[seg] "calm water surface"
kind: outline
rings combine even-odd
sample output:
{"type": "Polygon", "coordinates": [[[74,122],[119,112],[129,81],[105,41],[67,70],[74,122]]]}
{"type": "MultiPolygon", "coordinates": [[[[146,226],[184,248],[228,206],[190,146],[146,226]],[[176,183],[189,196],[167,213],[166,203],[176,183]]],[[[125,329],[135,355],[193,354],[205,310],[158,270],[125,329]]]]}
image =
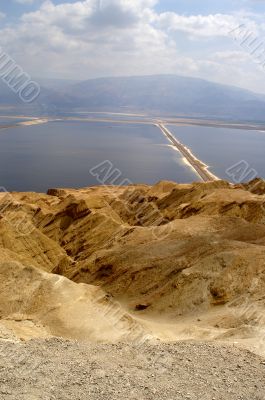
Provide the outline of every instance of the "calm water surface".
{"type": "Polygon", "coordinates": [[[105,160],[111,161],[122,173],[120,180],[127,178],[134,183],[145,183],[152,184],[160,180],[171,180],[181,182],[190,182],[198,179],[197,175],[187,166],[183,162],[181,155],[176,151],[168,146],[168,141],[156,127],[146,125],[74,122],[52,122],[41,125],[9,128],[0,132],[0,185],[10,191],[44,191],[52,187],[81,187],[100,184],[90,173],[90,169],[105,160]]]}
{"type": "MultiPolygon", "coordinates": [[[[169,130],[184,144],[188,146],[196,156],[210,166],[210,170],[219,177],[226,180],[230,180],[226,170],[239,162],[244,161],[249,165],[249,169],[254,168],[259,177],[265,178],[265,132],[234,129],[205,127],[197,126],[196,127],[168,125],[169,130]]],[[[244,180],[248,180],[253,177],[253,173],[244,180]]]]}

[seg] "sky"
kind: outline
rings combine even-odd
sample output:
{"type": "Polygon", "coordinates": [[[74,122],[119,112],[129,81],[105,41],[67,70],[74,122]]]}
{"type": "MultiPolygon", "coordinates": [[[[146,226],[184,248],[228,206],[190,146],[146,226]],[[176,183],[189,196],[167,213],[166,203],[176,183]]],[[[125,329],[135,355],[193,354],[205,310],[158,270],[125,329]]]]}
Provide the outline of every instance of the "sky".
{"type": "Polygon", "coordinates": [[[11,57],[29,74],[34,78],[56,78],[76,80],[83,80],[97,77],[163,74],[174,74],[201,78],[224,84],[237,86],[265,94],[265,0],[160,0],[0,0],[0,47],[11,57]],[[243,38],[250,34],[252,45],[244,43],[243,38]]]}

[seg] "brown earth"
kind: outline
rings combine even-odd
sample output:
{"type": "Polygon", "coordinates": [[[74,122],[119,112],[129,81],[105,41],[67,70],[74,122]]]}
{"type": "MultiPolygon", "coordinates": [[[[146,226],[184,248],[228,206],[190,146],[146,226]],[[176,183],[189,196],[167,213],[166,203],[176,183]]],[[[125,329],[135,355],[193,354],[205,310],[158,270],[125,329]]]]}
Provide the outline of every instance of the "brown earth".
{"type": "Polygon", "coordinates": [[[162,340],[191,339],[206,339],[238,342],[261,353],[265,348],[265,225],[265,185],[263,181],[257,180],[246,185],[234,186],[222,181],[182,185],[171,182],[161,182],[154,186],[138,185],[127,187],[95,187],[80,189],[51,189],[48,194],[26,193],[0,194],[0,337],[22,339],[57,336],[74,339],[85,339],[104,342],[115,342],[123,340],[139,340],[147,334],[162,340]]]}

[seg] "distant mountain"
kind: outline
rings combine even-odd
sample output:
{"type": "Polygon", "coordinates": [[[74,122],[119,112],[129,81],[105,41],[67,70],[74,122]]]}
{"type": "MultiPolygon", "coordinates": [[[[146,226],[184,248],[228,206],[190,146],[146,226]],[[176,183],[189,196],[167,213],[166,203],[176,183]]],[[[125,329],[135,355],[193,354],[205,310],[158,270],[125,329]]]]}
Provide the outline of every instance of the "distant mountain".
{"type": "Polygon", "coordinates": [[[21,101],[18,95],[11,90],[7,85],[7,84],[0,80],[0,107],[6,105],[18,105],[22,102],[21,101]]]}
{"type": "Polygon", "coordinates": [[[173,115],[182,114],[190,116],[198,116],[245,120],[265,120],[265,95],[256,94],[249,91],[230,86],[222,85],[199,79],[169,75],[159,75],[157,76],[149,76],[93,79],[68,86],[45,99],[46,103],[62,109],[69,108],[81,108],[89,110],[126,110],[151,112],[157,114],[169,114],[173,115]]]}
{"type": "Polygon", "coordinates": [[[34,78],[35,81],[39,83],[41,87],[45,87],[47,89],[55,90],[59,90],[63,89],[68,86],[80,83],[82,82],[79,80],[60,79],[38,78],[34,78]]]}
{"type": "MultiPolygon", "coordinates": [[[[161,115],[180,115],[213,118],[255,121],[265,122],[265,95],[258,94],[235,87],[218,84],[201,79],[169,75],[158,75],[154,76],[121,77],[93,79],[76,83],[55,80],[43,82],[41,94],[36,103],[36,109],[45,113],[55,113],[67,112],[79,109],[91,111],[139,111],[161,115]]],[[[1,83],[0,88],[0,104],[14,100],[14,96],[6,97],[6,87],[3,93],[1,83]]]]}

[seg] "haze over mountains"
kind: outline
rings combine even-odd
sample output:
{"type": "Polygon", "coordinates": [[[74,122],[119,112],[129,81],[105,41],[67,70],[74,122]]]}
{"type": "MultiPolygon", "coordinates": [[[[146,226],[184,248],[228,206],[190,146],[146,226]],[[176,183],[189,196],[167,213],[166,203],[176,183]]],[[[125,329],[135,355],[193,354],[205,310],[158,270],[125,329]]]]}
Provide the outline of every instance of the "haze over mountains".
{"type": "MultiPolygon", "coordinates": [[[[151,76],[122,77],[93,79],[80,82],[53,80],[40,81],[42,89],[39,97],[34,104],[34,109],[38,113],[56,114],[80,109],[90,111],[138,111],[161,115],[177,116],[181,115],[199,117],[253,121],[263,121],[265,113],[265,95],[259,94],[235,87],[217,84],[212,82],[199,79],[174,75],[155,75],[151,76]]],[[[18,97],[7,88],[5,84],[1,82],[0,89],[0,105],[19,105],[18,97]]]]}

